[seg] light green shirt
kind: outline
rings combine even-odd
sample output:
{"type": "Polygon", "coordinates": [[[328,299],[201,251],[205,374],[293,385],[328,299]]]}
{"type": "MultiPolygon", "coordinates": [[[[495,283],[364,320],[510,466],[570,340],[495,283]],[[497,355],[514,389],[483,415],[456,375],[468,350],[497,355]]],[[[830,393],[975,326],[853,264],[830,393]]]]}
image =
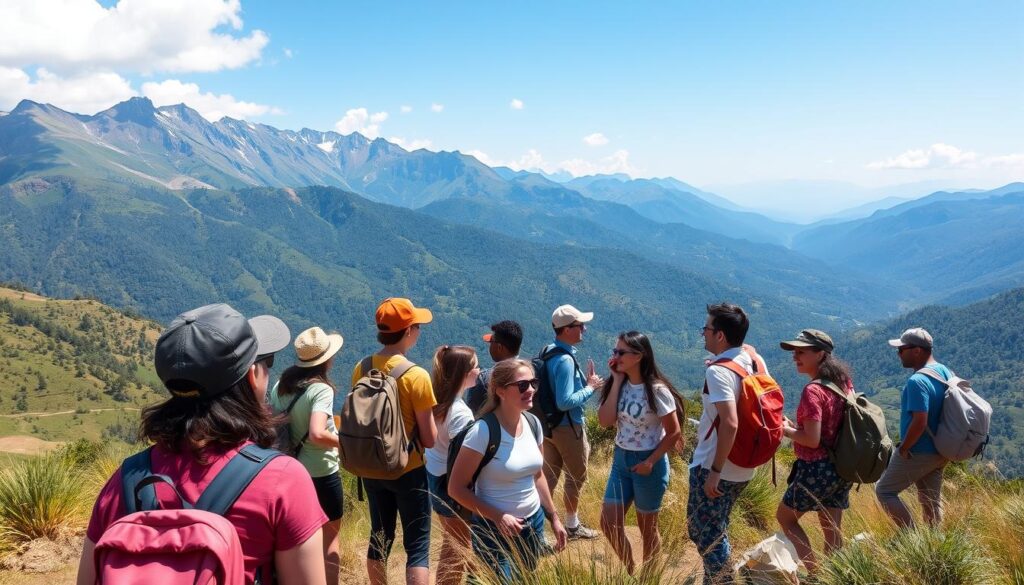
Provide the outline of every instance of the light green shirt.
{"type": "MultiPolygon", "coordinates": [[[[325,429],[336,434],[332,413],[334,390],[326,384],[317,382],[309,385],[290,412],[290,433],[293,443],[298,441],[307,434],[312,413],[321,412],[326,415],[325,429]]],[[[313,478],[326,476],[339,471],[339,460],[336,448],[324,448],[313,443],[307,438],[300,450],[298,459],[313,478]]],[[[268,402],[275,413],[282,413],[295,398],[294,394],[278,396],[278,384],[275,385],[268,395],[268,402]]]]}

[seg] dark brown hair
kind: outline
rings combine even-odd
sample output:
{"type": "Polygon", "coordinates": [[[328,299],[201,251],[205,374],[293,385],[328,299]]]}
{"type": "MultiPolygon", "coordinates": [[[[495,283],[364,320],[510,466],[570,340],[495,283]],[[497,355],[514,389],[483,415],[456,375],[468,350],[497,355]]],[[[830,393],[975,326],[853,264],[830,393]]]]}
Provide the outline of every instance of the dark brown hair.
{"type": "Polygon", "coordinates": [[[159,404],[146,407],[141,412],[140,436],[173,453],[189,452],[200,463],[206,464],[205,449],[212,448],[232,449],[249,440],[266,449],[273,445],[276,435],[273,418],[265,405],[259,402],[247,378],[243,379],[221,394],[208,398],[173,397],[159,404]]]}
{"type": "MultiPolygon", "coordinates": [[[[678,392],[672,383],[662,373],[656,363],[652,346],[647,336],[637,331],[629,331],[619,334],[618,339],[624,343],[631,349],[641,354],[640,373],[643,380],[648,407],[652,412],[656,412],[653,391],[654,386],[659,384],[665,386],[673,394],[679,396],[678,392]]],[[[600,401],[601,405],[607,400],[614,380],[612,376],[608,376],[602,387],[600,401]]]]}
{"type": "Polygon", "coordinates": [[[335,386],[327,374],[334,357],[314,367],[301,367],[294,365],[286,369],[281,375],[277,390],[278,396],[284,396],[299,392],[304,392],[312,383],[323,383],[336,390],[335,386]]]}

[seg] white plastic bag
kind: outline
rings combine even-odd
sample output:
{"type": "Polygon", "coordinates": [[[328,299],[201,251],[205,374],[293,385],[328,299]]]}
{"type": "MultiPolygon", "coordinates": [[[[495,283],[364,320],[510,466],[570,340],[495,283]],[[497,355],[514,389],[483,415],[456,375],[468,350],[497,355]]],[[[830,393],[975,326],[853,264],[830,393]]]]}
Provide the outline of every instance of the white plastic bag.
{"type": "Polygon", "coordinates": [[[793,585],[799,583],[798,570],[801,564],[796,551],[791,542],[781,533],[776,533],[743,553],[742,557],[733,567],[734,571],[738,573],[737,578],[739,583],[750,585],[793,585]]]}

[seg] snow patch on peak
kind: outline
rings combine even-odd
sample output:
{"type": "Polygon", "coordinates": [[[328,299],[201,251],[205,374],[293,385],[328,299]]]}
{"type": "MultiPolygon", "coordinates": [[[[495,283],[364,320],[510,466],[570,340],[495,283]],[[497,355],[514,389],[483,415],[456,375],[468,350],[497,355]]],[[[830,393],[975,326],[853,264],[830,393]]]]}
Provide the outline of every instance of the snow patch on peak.
{"type": "Polygon", "coordinates": [[[333,152],[336,141],[325,141],[315,145],[320,149],[326,153],[331,153],[333,152]]]}

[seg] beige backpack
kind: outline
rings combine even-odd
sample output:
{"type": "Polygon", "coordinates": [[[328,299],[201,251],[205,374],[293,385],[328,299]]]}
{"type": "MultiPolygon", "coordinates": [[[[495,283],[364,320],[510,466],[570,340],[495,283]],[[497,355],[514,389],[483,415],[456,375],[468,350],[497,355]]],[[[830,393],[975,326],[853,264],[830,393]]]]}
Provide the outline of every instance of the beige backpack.
{"type": "Polygon", "coordinates": [[[340,452],[342,466],[351,473],[361,478],[378,479],[396,479],[403,474],[414,444],[407,435],[403,421],[399,396],[398,379],[414,366],[412,362],[405,360],[386,372],[372,368],[372,355],[361,361],[361,376],[346,399],[340,413],[339,430],[340,452]]]}

